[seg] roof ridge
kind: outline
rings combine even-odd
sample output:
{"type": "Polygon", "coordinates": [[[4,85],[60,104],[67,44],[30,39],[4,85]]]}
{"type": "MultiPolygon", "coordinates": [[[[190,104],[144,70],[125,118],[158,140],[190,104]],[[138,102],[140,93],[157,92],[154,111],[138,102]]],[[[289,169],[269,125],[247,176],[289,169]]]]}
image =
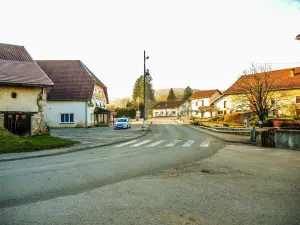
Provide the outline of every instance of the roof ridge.
{"type": "Polygon", "coordinates": [[[18,45],[6,43],[1,43],[0,41],[0,45],[7,45],[12,46],[25,47],[22,45],[18,45]]]}

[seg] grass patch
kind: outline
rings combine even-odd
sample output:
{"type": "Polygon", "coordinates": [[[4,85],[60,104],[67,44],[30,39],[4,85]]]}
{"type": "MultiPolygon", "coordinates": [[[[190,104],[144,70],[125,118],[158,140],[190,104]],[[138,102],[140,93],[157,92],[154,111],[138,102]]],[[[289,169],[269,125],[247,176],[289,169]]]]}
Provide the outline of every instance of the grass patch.
{"type": "Polygon", "coordinates": [[[0,128],[0,153],[5,153],[26,152],[37,151],[45,149],[50,149],[70,146],[80,142],[76,141],[68,140],[55,137],[48,135],[42,135],[26,137],[20,137],[11,133],[5,129],[1,127],[0,128]]]}

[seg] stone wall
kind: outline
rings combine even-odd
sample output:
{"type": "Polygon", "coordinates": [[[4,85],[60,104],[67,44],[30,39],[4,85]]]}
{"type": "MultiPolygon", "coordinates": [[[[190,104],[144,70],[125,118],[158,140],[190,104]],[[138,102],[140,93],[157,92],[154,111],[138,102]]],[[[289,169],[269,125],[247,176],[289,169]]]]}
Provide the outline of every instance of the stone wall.
{"type": "Polygon", "coordinates": [[[277,129],[275,132],[275,147],[278,148],[292,149],[296,150],[300,150],[300,130],[293,130],[281,129],[277,129]]]}

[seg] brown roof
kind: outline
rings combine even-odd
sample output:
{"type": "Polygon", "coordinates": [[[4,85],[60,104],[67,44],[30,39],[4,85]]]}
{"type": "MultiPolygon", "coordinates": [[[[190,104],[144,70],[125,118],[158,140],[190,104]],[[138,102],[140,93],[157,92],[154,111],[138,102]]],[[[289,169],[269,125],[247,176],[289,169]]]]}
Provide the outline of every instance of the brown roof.
{"type": "MultiPolygon", "coordinates": [[[[275,81],[274,82],[272,90],[286,90],[300,88],[300,67],[295,67],[297,68],[291,68],[279,70],[271,71],[270,74],[270,78],[275,81]],[[291,75],[293,72],[294,76],[291,75]]],[[[243,75],[229,88],[223,93],[226,94],[238,94],[242,93],[242,92],[239,87],[241,82],[245,79],[249,79],[254,78],[252,77],[256,75],[243,75]]]]}
{"type": "Polygon", "coordinates": [[[36,86],[49,86],[53,85],[53,83],[49,78],[40,68],[35,62],[22,61],[18,61],[4,60],[0,59],[0,84],[11,84],[15,85],[36,86]]]}
{"type": "Polygon", "coordinates": [[[220,92],[218,93],[222,94],[218,89],[214,89],[212,90],[205,90],[196,92],[191,95],[189,99],[195,99],[208,98],[212,96],[215,92],[220,92]]]}
{"type": "Polygon", "coordinates": [[[179,101],[173,101],[159,102],[155,104],[152,108],[153,109],[158,109],[177,108],[179,107],[186,102],[185,100],[181,100],[179,101]]]}
{"type": "Polygon", "coordinates": [[[296,40],[300,40],[300,34],[296,36],[296,40]]]}
{"type": "Polygon", "coordinates": [[[106,100],[108,104],[107,88],[80,60],[36,60],[37,64],[41,67],[54,83],[54,86],[48,90],[48,100],[57,100],[80,101],[89,101],[92,97],[94,91],[94,87],[95,83],[96,83],[103,87],[106,95],[106,100]]]}
{"type": "Polygon", "coordinates": [[[27,51],[24,47],[24,46],[13,45],[0,43],[0,59],[4,60],[21,61],[27,61],[32,62],[34,61],[27,51]]]}

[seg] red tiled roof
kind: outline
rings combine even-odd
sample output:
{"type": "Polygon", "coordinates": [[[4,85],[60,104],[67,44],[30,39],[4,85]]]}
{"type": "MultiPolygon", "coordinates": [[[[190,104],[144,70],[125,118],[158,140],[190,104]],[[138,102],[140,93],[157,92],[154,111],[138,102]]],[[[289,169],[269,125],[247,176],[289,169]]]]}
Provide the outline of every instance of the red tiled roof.
{"type": "Polygon", "coordinates": [[[189,99],[195,99],[208,98],[212,96],[215,92],[220,92],[218,93],[222,94],[218,89],[214,89],[212,90],[205,90],[196,92],[191,95],[189,99]]]}
{"type": "MultiPolygon", "coordinates": [[[[272,90],[286,90],[300,88],[300,67],[295,67],[297,68],[291,68],[279,70],[271,71],[270,74],[270,78],[275,81],[274,82],[272,90]],[[294,74],[294,76],[291,76],[291,75],[292,70],[294,74]]],[[[252,77],[256,75],[243,75],[229,88],[224,92],[225,96],[227,94],[239,94],[244,92],[239,88],[239,87],[241,83],[244,79],[249,79],[254,78],[252,77]]]]}
{"type": "Polygon", "coordinates": [[[36,60],[37,64],[41,67],[54,83],[54,86],[48,90],[48,100],[56,100],[79,101],[89,101],[93,95],[95,82],[104,88],[107,103],[108,103],[108,99],[106,86],[79,60],[36,60]]]}
{"type": "Polygon", "coordinates": [[[25,61],[18,61],[4,60],[0,59],[0,84],[11,84],[15,85],[36,86],[51,86],[54,84],[53,83],[47,76],[39,67],[35,62],[25,61]]]}
{"type": "Polygon", "coordinates": [[[179,101],[173,101],[159,102],[155,104],[152,108],[153,109],[171,109],[180,107],[180,106],[186,102],[185,100],[181,100],[179,101]]]}
{"type": "Polygon", "coordinates": [[[0,59],[4,60],[21,61],[26,61],[33,62],[34,60],[32,58],[23,46],[13,45],[0,43],[0,59]]]}

